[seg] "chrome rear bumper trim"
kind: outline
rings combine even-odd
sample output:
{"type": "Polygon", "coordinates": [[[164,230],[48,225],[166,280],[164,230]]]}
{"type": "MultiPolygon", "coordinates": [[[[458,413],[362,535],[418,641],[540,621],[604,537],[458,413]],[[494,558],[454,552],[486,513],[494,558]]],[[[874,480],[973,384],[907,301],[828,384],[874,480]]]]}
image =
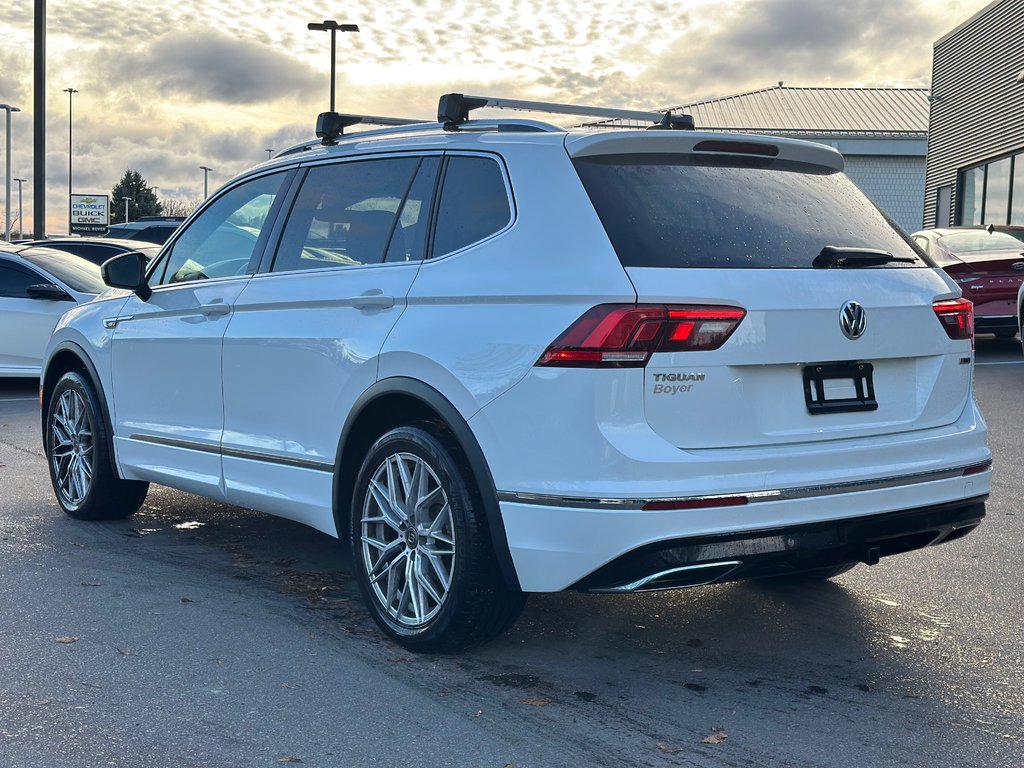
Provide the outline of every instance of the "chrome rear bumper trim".
{"type": "Polygon", "coordinates": [[[648,503],[713,501],[724,498],[745,497],[748,504],[769,501],[784,501],[895,488],[962,477],[965,471],[978,466],[973,464],[948,469],[870,480],[782,489],[742,492],[742,491],[711,495],[649,498],[640,499],[630,498],[617,499],[572,497],[508,491],[499,491],[498,496],[500,501],[516,503],[573,508],[629,510],[641,510],[648,503]]]}

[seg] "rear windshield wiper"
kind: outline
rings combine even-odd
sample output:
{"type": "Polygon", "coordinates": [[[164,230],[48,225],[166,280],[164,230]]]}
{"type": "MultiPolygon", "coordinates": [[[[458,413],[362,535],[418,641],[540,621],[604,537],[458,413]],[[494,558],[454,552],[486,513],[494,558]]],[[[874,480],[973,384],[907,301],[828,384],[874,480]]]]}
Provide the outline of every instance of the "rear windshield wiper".
{"type": "Polygon", "coordinates": [[[863,267],[877,266],[893,262],[910,263],[917,263],[917,259],[910,257],[898,257],[886,251],[868,248],[835,246],[825,246],[812,262],[812,268],[830,268],[863,267]]]}

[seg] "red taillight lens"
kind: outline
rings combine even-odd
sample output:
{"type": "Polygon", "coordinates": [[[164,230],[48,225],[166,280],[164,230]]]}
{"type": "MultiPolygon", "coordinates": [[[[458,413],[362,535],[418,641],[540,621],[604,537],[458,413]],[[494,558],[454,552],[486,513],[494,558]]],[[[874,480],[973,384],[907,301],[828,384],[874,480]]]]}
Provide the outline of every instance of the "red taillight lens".
{"type": "Polygon", "coordinates": [[[973,304],[967,300],[962,298],[953,300],[937,301],[932,304],[937,317],[950,338],[956,340],[963,340],[970,339],[974,349],[974,329],[973,304]]]}
{"type": "Polygon", "coordinates": [[[644,367],[654,352],[705,351],[720,348],[738,326],[745,315],[745,310],[733,307],[694,306],[634,305],[605,304],[593,307],[585,313],[551,344],[538,361],[537,365],[567,367],[644,367]]]}

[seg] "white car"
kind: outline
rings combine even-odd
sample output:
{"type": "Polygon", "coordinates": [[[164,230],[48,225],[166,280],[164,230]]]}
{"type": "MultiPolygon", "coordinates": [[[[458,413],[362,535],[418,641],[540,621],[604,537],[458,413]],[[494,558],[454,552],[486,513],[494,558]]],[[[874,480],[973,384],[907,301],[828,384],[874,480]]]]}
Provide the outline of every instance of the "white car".
{"type": "Polygon", "coordinates": [[[103,283],[98,266],[78,257],[58,251],[39,247],[27,249],[17,246],[13,249],[21,252],[0,251],[0,377],[36,377],[40,375],[44,353],[54,327],[62,315],[75,304],[91,300],[107,288],[103,283]]]}
{"type": "Polygon", "coordinates": [[[527,592],[657,590],[760,577],[827,578],[862,563],[962,537],[981,523],[992,471],[985,424],[972,396],[973,336],[971,308],[953,282],[887,221],[842,173],[843,157],[828,147],[793,140],[678,130],[567,131],[529,120],[471,120],[441,104],[445,122],[337,137],[299,147],[236,178],[187,220],[147,271],[142,257],[128,254],[103,265],[110,292],[66,315],[50,340],[43,382],[43,429],[56,498],[68,515],[89,519],[124,517],[139,509],[152,482],[293,519],[351,541],[357,578],[373,617],[389,636],[414,651],[446,651],[484,641],[514,622],[527,592]]]}

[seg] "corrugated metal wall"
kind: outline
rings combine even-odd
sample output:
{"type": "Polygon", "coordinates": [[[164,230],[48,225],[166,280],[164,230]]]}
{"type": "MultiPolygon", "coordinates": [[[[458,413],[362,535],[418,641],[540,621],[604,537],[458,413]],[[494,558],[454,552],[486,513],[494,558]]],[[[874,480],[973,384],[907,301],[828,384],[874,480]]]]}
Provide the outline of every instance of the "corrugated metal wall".
{"type": "Polygon", "coordinates": [[[963,25],[934,43],[929,133],[924,218],[925,226],[945,226],[953,222],[936,222],[936,189],[944,185],[953,185],[952,218],[957,214],[957,170],[1024,148],[1024,84],[1015,81],[1024,68],[1024,0],[1003,0],[993,3],[963,25]]]}

